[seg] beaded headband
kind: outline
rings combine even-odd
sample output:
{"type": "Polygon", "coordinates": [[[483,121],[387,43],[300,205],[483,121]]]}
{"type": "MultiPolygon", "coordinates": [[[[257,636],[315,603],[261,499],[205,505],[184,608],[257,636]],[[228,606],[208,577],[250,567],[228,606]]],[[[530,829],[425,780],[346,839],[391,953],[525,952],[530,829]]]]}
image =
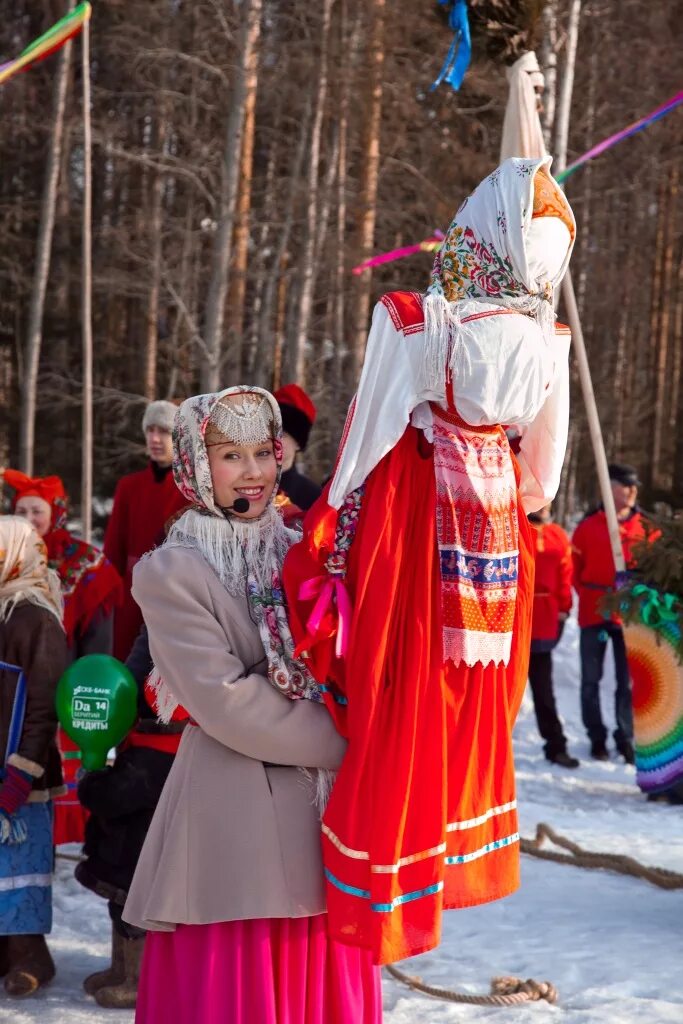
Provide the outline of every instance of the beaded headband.
{"type": "Polygon", "coordinates": [[[205,440],[207,447],[228,442],[238,445],[258,444],[273,439],[273,417],[271,408],[266,398],[254,393],[246,392],[242,394],[231,396],[216,403],[212,411],[206,433],[205,440]]]}

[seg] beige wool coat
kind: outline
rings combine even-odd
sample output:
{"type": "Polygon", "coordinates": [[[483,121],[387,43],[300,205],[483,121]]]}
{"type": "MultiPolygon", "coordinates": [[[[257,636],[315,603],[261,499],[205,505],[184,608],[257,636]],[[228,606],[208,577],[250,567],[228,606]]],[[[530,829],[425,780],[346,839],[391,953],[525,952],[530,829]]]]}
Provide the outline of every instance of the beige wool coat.
{"type": "Polygon", "coordinates": [[[256,626],[250,618],[246,595],[231,597],[198,550],[177,546],[159,548],[134,568],[133,594],[142,610],[148,630],[151,653],[160,675],[197,724],[187,726],[140,856],[123,916],[130,923],[149,930],[173,930],[176,924],[197,924],[257,918],[303,917],[325,912],[319,813],[314,804],[315,783],[296,767],[338,769],[345,752],[345,741],[338,735],[324,706],[305,699],[294,701],[278,693],[266,677],[264,649],[256,626]]]}

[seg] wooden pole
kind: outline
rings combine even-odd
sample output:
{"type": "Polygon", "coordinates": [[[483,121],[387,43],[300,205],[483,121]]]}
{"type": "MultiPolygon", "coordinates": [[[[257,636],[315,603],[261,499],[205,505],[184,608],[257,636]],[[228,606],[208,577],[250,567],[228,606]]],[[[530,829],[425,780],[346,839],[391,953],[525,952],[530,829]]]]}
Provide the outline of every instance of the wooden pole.
{"type": "Polygon", "coordinates": [[[44,183],[28,320],[28,328],[21,388],[21,407],[19,453],[19,462],[21,470],[29,475],[33,475],[38,372],[42,339],[42,326],[46,292],[50,268],[52,242],[54,227],[61,152],[63,142],[65,114],[72,44],[69,40],[60,54],[54,90],[53,125],[46,162],[44,183]]]}
{"type": "Polygon", "coordinates": [[[92,178],[91,155],[92,150],[90,100],[90,58],[89,21],[85,21],[82,32],[83,132],[83,176],[82,269],[82,460],[81,497],[82,536],[85,541],[90,541],[92,530],[92,467],[93,421],[92,393],[93,381],[92,308],[92,178]]]}
{"type": "MultiPolygon", "coordinates": [[[[611,547],[617,572],[623,572],[626,568],[616,510],[609,475],[603,436],[601,428],[573,283],[571,270],[567,270],[562,285],[562,293],[565,302],[586,413],[590,436],[593,447],[600,490],[607,521],[611,547]]],[[[556,154],[555,173],[559,173],[566,169],[569,122],[578,38],[579,21],[581,10],[581,0],[572,0],[567,45],[567,56],[557,117],[556,154]]]]}
{"type": "Polygon", "coordinates": [[[604,443],[580,319],[571,273],[568,271],[562,283],[562,291],[572,336],[573,345],[586,412],[590,436],[593,447],[600,489],[606,516],[612,551],[617,572],[622,572],[626,569],[618,520],[612,492],[604,443]]]}

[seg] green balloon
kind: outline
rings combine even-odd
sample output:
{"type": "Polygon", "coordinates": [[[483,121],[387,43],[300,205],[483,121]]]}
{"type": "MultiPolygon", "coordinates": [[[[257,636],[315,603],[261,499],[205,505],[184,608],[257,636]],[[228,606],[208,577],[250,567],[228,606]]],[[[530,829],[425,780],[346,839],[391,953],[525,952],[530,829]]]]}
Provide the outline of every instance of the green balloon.
{"type": "Polygon", "coordinates": [[[96,770],[105,767],[108,752],[124,738],[138,717],[138,694],[136,682],[124,664],[109,655],[91,653],[72,663],[59,680],[56,693],[56,707],[59,720],[64,730],[78,746],[82,754],[82,762],[85,770],[96,770]]]}

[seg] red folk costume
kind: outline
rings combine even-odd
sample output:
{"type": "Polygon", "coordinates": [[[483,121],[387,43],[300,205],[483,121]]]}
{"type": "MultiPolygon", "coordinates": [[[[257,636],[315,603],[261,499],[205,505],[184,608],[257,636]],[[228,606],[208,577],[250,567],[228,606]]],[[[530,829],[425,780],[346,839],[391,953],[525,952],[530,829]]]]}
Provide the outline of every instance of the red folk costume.
{"type": "Polygon", "coordinates": [[[532,533],[535,549],[535,582],[532,627],[532,641],[556,641],[559,633],[561,613],[569,614],[572,606],[572,558],[571,543],[567,534],[557,523],[545,522],[532,523],[532,533]]]}
{"type": "MultiPolygon", "coordinates": [[[[63,483],[59,477],[31,478],[18,471],[6,469],[3,478],[15,491],[14,506],[22,497],[38,497],[51,506],[51,527],[43,539],[47,548],[49,565],[59,576],[64,604],[64,626],[71,657],[80,657],[80,643],[95,618],[109,617],[122,600],[122,584],[120,576],[101,550],[73,536],[66,528],[67,498],[63,483]]],[[[54,840],[56,845],[69,842],[83,842],[87,814],[76,798],[77,775],[81,765],[79,749],[60,727],[58,731],[58,742],[63,761],[63,773],[67,792],[55,799],[54,840]]]]}
{"type": "Polygon", "coordinates": [[[371,949],[375,963],[392,962],[427,950],[439,943],[441,910],[483,903],[509,894],[518,886],[518,839],[511,732],[526,681],[533,593],[533,544],[525,515],[547,503],[556,491],[566,442],[568,411],[567,331],[555,332],[551,293],[566,268],[575,231],[572,213],[547,171],[550,160],[509,160],[500,166],[460,208],[438,255],[427,296],[402,291],[383,296],[375,310],[359,389],[349,414],[332,483],[304,521],[304,540],[292,549],[284,565],[292,629],[325,693],[327,705],[350,744],[322,822],[330,934],[337,940],[371,949]],[[512,454],[502,425],[515,425],[521,436],[518,460],[512,454]]]}
{"type": "MultiPolygon", "coordinates": [[[[616,572],[606,517],[604,509],[599,509],[579,522],[572,536],[573,582],[579,598],[578,618],[580,627],[601,625],[610,620],[610,615],[604,613],[602,607],[605,596],[615,587],[616,572]]],[[[618,521],[624,556],[627,567],[633,566],[633,547],[647,535],[641,512],[635,508],[627,519],[618,521]]],[[[617,615],[611,615],[611,622],[620,623],[617,615]]]]}
{"type": "Polygon", "coordinates": [[[116,487],[112,511],[105,534],[104,552],[124,579],[124,597],[122,605],[117,611],[114,624],[114,655],[122,661],[126,660],[142,624],[142,614],[131,594],[132,572],[139,559],[157,544],[168,520],[188,504],[176,487],[170,465],[167,470],[151,463],[143,470],[124,476],[116,487]]]}

